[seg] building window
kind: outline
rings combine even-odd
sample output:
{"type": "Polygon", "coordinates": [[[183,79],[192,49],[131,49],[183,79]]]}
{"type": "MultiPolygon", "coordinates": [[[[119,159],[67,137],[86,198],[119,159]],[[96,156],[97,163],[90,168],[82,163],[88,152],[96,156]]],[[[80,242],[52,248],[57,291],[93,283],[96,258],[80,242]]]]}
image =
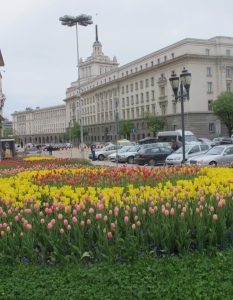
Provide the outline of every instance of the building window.
{"type": "Polygon", "coordinates": [[[124,87],[122,87],[122,94],[124,94],[124,87]]]}
{"type": "Polygon", "coordinates": [[[131,96],[131,103],[133,106],[134,102],[134,96],[131,96]]]}
{"type": "Polygon", "coordinates": [[[128,85],[126,85],[126,93],[130,92],[128,90],[128,85]]]}
{"type": "Polygon", "coordinates": [[[164,61],[167,61],[167,56],[164,56],[164,61]]]}
{"type": "Polygon", "coordinates": [[[207,85],[207,92],[211,93],[212,91],[212,82],[208,82],[207,85]]]}
{"type": "Polygon", "coordinates": [[[151,77],[151,86],[154,86],[154,77],[151,77]]]}
{"type": "Polygon", "coordinates": [[[143,68],[141,64],[140,69],[141,71],[143,68]]]}
{"type": "Polygon", "coordinates": [[[160,64],[160,59],[157,59],[157,63],[160,64]]]}
{"type": "Polygon", "coordinates": [[[128,71],[126,71],[126,77],[128,75],[128,71]]]}
{"type": "Polygon", "coordinates": [[[146,101],[149,101],[149,92],[146,92],[146,101]]]}
{"type": "Polygon", "coordinates": [[[177,125],[173,125],[173,130],[176,131],[177,129],[177,125]]]}
{"type": "Polygon", "coordinates": [[[173,112],[174,114],[177,113],[177,106],[175,102],[173,102],[173,112]]]}
{"type": "Polygon", "coordinates": [[[136,103],[140,102],[138,100],[138,94],[136,94],[136,103]]]}
{"type": "Polygon", "coordinates": [[[153,61],[151,61],[151,66],[153,66],[153,61]]]}
{"type": "Polygon", "coordinates": [[[132,109],[131,112],[132,119],[134,119],[134,109],[132,109]]]}
{"type": "Polygon", "coordinates": [[[138,90],[138,82],[136,82],[135,85],[135,90],[138,90]]]}
{"type": "Polygon", "coordinates": [[[133,69],[131,69],[131,74],[133,74],[133,69]]]}
{"type": "Polygon", "coordinates": [[[212,108],[213,100],[208,100],[208,111],[212,111],[212,108]]]}
{"type": "Polygon", "coordinates": [[[144,101],[143,94],[142,92],[141,94],[141,102],[143,102],[144,101]]]}
{"type": "Polygon", "coordinates": [[[164,105],[163,104],[161,108],[162,114],[163,115],[167,114],[166,113],[166,106],[164,105]]]}
{"type": "Polygon", "coordinates": [[[229,77],[231,76],[230,69],[228,67],[226,70],[226,76],[229,77]]]}
{"type": "Polygon", "coordinates": [[[122,98],[122,106],[125,106],[125,100],[126,99],[122,98]]]}
{"type": "Polygon", "coordinates": [[[207,72],[207,76],[211,76],[212,75],[211,72],[211,67],[207,67],[206,72],[207,72]]]}
{"type": "Polygon", "coordinates": [[[127,96],[126,101],[127,106],[129,106],[129,96],[128,98],[127,96]]]}
{"type": "Polygon", "coordinates": [[[124,77],[124,73],[122,73],[122,77],[124,77]]]}
{"type": "Polygon", "coordinates": [[[231,91],[231,83],[227,83],[226,85],[226,89],[227,91],[231,91]]]}
{"type": "Polygon", "coordinates": [[[135,69],[135,72],[137,72],[137,66],[135,69]]]}
{"type": "Polygon", "coordinates": [[[133,92],[133,84],[130,84],[130,91],[133,92]]]}
{"type": "Polygon", "coordinates": [[[153,101],[155,98],[155,93],[153,89],[151,92],[151,97],[153,101]]]}
{"type": "Polygon", "coordinates": [[[230,56],[231,54],[230,50],[226,50],[226,56],[230,56]]]}
{"type": "Polygon", "coordinates": [[[143,86],[143,81],[140,81],[140,87],[142,90],[143,86]]]}
{"type": "Polygon", "coordinates": [[[174,53],[171,54],[172,59],[174,59],[174,53]]]}
{"type": "Polygon", "coordinates": [[[212,132],[213,134],[214,130],[214,123],[209,123],[209,132],[212,132]]]}
{"type": "Polygon", "coordinates": [[[148,64],[146,62],[145,67],[146,68],[148,68],[148,64]]]}
{"type": "Polygon", "coordinates": [[[147,88],[149,84],[148,83],[148,79],[145,79],[145,84],[147,88]]]}
{"type": "Polygon", "coordinates": [[[166,87],[162,86],[160,88],[160,93],[161,97],[164,97],[165,95],[165,88],[166,87]]]}
{"type": "Polygon", "coordinates": [[[205,53],[208,57],[210,54],[210,49],[205,49],[205,53]]]}

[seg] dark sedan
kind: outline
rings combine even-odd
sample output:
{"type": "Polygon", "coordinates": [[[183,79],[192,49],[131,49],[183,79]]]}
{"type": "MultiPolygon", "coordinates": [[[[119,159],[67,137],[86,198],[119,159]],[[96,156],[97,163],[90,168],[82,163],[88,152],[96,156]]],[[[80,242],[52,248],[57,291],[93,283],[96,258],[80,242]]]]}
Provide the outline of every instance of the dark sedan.
{"type": "Polygon", "coordinates": [[[154,166],[158,164],[164,164],[167,156],[169,156],[173,151],[170,149],[166,147],[153,147],[151,148],[141,149],[136,155],[135,153],[134,163],[141,165],[143,165],[147,164],[150,166],[154,166]]]}

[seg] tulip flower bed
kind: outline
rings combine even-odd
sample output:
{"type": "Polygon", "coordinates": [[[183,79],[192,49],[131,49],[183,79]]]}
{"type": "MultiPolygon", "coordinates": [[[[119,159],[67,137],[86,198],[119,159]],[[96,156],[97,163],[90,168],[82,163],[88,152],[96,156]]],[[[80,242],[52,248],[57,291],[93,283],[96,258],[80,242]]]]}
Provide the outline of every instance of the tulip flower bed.
{"type": "Polygon", "coordinates": [[[122,262],[149,255],[154,257],[179,255],[189,252],[200,251],[207,249],[215,251],[227,248],[232,243],[233,217],[233,203],[232,199],[233,179],[233,169],[221,168],[158,168],[136,167],[128,168],[124,166],[120,168],[111,167],[81,166],[74,164],[66,164],[66,160],[58,160],[53,163],[44,164],[41,171],[42,163],[31,165],[30,169],[5,178],[0,178],[0,250],[2,259],[36,264],[55,265],[59,263],[83,260],[87,262],[114,261],[122,262]],[[60,163],[65,163],[61,168],[60,163]]]}

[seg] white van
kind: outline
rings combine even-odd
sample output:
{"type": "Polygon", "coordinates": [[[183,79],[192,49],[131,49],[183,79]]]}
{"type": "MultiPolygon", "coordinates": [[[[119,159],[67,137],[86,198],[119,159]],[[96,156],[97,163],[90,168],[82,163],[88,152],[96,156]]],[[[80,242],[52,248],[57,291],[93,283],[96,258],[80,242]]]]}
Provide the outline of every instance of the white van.
{"type": "MultiPolygon", "coordinates": [[[[158,136],[159,142],[171,142],[171,140],[175,140],[178,147],[181,147],[182,145],[182,130],[178,130],[174,131],[170,131],[158,132],[158,136]]],[[[185,137],[185,144],[199,144],[199,142],[195,135],[190,131],[184,131],[185,137]]]]}

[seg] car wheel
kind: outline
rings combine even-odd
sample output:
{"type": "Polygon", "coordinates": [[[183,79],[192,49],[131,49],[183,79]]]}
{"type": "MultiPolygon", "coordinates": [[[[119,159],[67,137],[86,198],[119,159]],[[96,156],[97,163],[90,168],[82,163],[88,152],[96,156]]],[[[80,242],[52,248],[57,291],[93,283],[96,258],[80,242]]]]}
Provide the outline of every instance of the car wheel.
{"type": "Polygon", "coordinates": [[[211,165],[215,165],[216,167],[217,163],[214,161],[212,161],[208,164],[211,165]]]}
{"type": "Polygon", "coordinates": [[[104,154],[103,156],[102,154],[98,156],[98,160],[103,161],[104,159],[104,154]]]}
{"type": "Polygon", "coordinates": [[[156,160],[155,159],[151,159],[148,161],[148,165],[151,166],[155,166],[156,164],[156,160]]]}
{"type": "Polygon", "coordinates": [[[129,164],[133,164],[134,162],[134,157],[130,156],[132,157],[128,157],[127,160],[128,165],[129,164]]]}

